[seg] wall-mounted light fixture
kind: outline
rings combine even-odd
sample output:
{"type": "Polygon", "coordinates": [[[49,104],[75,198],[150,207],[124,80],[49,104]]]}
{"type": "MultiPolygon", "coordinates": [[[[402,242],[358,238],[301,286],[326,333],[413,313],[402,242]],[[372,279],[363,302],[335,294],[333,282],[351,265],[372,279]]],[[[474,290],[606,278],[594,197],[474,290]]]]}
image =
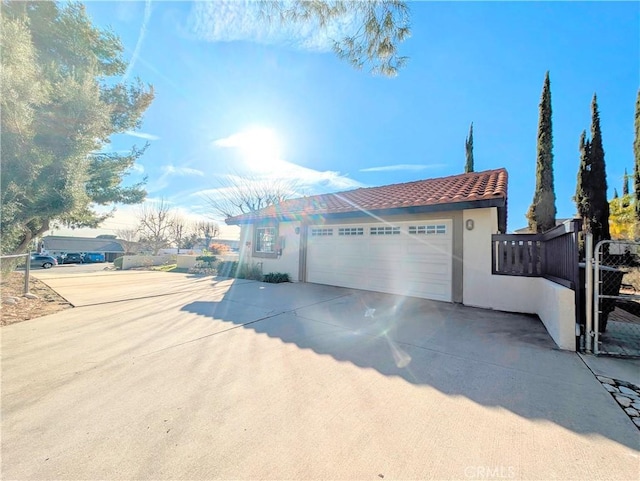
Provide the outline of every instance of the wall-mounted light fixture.
{"type": "Polygon", "coordinates": [[[472,219],[467,219],[465,223],[465,225],[466,229],[470,231],[474,229],[474,220],[472,219]]]}

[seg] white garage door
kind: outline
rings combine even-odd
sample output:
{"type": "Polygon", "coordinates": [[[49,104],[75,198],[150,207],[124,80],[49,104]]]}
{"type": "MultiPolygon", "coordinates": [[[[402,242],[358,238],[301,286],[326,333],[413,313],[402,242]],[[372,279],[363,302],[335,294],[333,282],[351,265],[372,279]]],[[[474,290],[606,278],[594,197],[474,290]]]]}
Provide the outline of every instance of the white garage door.
{"type": "Polygon", "coordinates": [[[441,221],[405,222],[390,224],[366,224],[313,226],[309,228],[307,259],[307,282],[332,285],[447,301],[451,301],[452,285],[452,220],[441,221]]]}

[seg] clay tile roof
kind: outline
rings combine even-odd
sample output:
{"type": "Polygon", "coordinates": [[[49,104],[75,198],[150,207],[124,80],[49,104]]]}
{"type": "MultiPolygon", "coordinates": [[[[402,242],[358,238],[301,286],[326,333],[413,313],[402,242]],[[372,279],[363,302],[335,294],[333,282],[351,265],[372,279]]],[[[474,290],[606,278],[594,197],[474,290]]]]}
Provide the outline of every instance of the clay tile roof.
{"type": "Polygon", "coordinates": [[[369,211],[450,204],[499,199],[506,200],[508,175],[506,170],[502,168],[494,170],[461,174],[453,176],[375,187],[363,188],[337,193],[319,195],[287,200],[259,211],[232,217],[226,220],[227,224],[234,225],[253,220],[276,218],[299,218],[311,215],[323,215],[362,211],[369,211]]]}

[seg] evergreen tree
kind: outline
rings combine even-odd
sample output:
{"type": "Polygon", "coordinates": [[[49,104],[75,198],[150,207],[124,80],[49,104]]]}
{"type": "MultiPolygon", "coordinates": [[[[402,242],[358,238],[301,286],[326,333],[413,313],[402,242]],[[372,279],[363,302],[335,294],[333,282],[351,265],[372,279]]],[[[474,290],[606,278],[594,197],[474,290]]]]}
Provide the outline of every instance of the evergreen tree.
{"type": "MultiPolygon", "coordinates": [[[[636,101],[635,118],[635,134],[633,147],[634,149],[634,183],[635,211],[636,221],[640,224],[640,90],[638,90],[636,101]]],[[[640,237],[640,225],[639,225],[636,233],[636,237],[640,237]]]]}
{"type": "Polygon", "coordinates": [[[619,199],[619,196],[616,188],[614,188],[614,194],[613,199],[617,199],[615,200],[619,199]]]}
{"type": "Polygon", "coordinates": [[[474,168],[473,145],[473,123],[471,123],[468,137],[465,140],[466,161],[465,168],[465,173],[474,172],[474,168]]]}
{"type": "Polygon", "coordinates": [[[553,163],[552,114],[549,72],[546,72],[539,108],[538,143],[537,148],[536,186],[533,201],[527,214],[530,230],[541,233],[555,227],[555,218],[556,212],[553,173],[553,163]]]}
{"type": "MultiPolygon", "coordinates": [[[[1,13],[0,43],[2,47],[0,78],[1,142],[0,147],[1,193],[0,227],[2,234],[1,253],[22,253],[28,249],[32,241],[56,223],[74,227],[95,227],[109,215],[97,208],[115,203],[136,204],[145,198],[144,182],[133,184],[124,180],[146,148],[133,148],[125,154],[103,151],[111,136],[139,128],[143,114],[153,99],[153,89],[139,81],[125,82],[119,80],[127,67],[122,57],[123,47],[117,35],[93,25],[82,4],[72,3],[3,1],[0,5],[1,13]]],[[[4,263],[3,270],[11,268],[11,264],[4,263]]]]}
{"type": "Polygon", "coordinates": [[[589,201],[590,194],[589,163],[590,142],[586,138],[586,130],[581,133],[579,144],[580,160],[576,186],[576,192],[574,199],[577,208],[578,216],[583,219],[583,227],[585,231],[588,226],[587,220],[590,215],[589,210],[590,206],[589,201]]]}
{"type": "Polygon", "coordinates": [[[578,213],[583,219],[583,230],[593,233],[594,245],[601,240],[610,239],[609,222],[609,203],[606,197],[607,188],[606,169],[596,94],[593,95],[592,107],[591,140],[585,141],[586,134],[583,130],[580,141],[580,151],[581,155],[576,194],[574,198],[576,202],[578,213]]]}
{"type": "Polygon", "coordinates": [[[592,187],[590,200],[592,205],[592,209],[591,226],[594,237],[594,244],[601,240],[610,239],[609,226],[609,206],[606,195],[607,189],[605,154],[603,147],[598,107],[597,102],[597,96],[594,94],[592,105],[591,142],[590,155],[590,172],[592,187]]]}
{"type": "MultiPolygon", "coordinates": [[[[631,199],[629,189],[629,178],[626,167],[624,172],[623,187],[623,195],[621,200],[623,208],[624,207],[628,207],[631,203],[631,199]]],[[[615,188],[614,191],[615,193],[615,188]]]]}
{"type": "Polygon", "coordinates": [[[629,195],[629,183],[627,170],[626,167],[624,172],[623,189],[623,195],[629,195]]]}

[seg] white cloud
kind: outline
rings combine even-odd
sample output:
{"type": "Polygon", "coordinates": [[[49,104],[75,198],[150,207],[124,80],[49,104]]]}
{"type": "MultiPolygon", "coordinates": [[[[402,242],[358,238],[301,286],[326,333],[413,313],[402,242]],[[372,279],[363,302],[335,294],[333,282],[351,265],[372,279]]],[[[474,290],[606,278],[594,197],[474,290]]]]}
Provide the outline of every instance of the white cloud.
{"type": "Polygon", "coordinates": [[[320,171],[297,165],[289,162],[281,161],[284,168],[268,173],[262,173],[247,172],[245,177],[242,172],[231,174],[223,175],[220,183],[220,187],[202,190],[192,193],[189,198],[201,199],[206,203],[208,199],[218,200],[234,194],[233,185],[249,186],[255,184],[259,188],[266,184],[273,183],[281,186],[290,184],[293,190],[289,197],[297,197],[355,189],[365,185],[347,176],[335,171],[320,171]]]}
{"type": "Polygon", "coordinates": [[[160,137],[152,134],[141,132],[130,131],[126,131],[125,134],[131,136],[151,141],[158,140],[160,139],[160,137]]]}
{"type": "Polygon", "coordinates": [[[146,187],[147,192],[154,193],[161,191],[170,185],[170,178],[175,177],[196,176],[200,177],[204,176],[204,172],[200,170],[192,168],[169,165],[165,165],[161,167],[162,174],[148,183],[146,187]]]}
{"type": "Polygon", "coordinates": [[[273,177],[288,179],[298,184],[302,189],[308,190],[311,194],[332,192],[342,190],[346,190],[363,187],[363,184],[337,171],[325,170],[327,171],[321,171],[298,165],[290,162],[282,161],[283,165],[282,169],[273,177]]]}
{"type": "Polygon", "coordinates": [[[191,175],[198,176],[204,176],[204,172],[197,169],[186,167],[176,167],[172,165],[166,165],[162,166],[163,176],[165,175],[170,176],[168,175],[187,176],[191,175]]]}
{"type": "Polygon", "coordinates": [[[324,52],[332,50],[334,40],[340,40],[355,33],[358,25],[362,25],[362,20],[358,18],[358,14],[350,10],[340,17],[329,20],[322,28],[315,21],[306,21],[281,23],[275,18],[271,20],[263,14],[261,2],[251,1],[223,0],[212,2],[196,2],[191,10],[188,21],[188,30],[199,39],[214,42],[251,41],[266,44],[284,45],[300,49],[324,52]]]}
{"type": "Polygon", "coordinates": [[[144,39],[146,35],[147,26],[150,19],[151,13],[151,0],[146,0],[143,21],[139,33],[135,48],[126,70],[122,78],[122,82],[126,82],[130,75],[134,67],[140,52],[144,39]]]}
{"type": "Polygon", "coordinates": [[[240,147],[245,142],[246,138],[246,134],[243,132],[239,132],[223,138],[218,139],[213,142],[213,145],[224,148],[229,148],[240,147]]]}
{"type": "Polygon", "coordinates": [[[360,172],[379,172],[402,171],[418,171],[427,169],[431,169],[440,168],[446,166],[446,164],[433,164],[429,165],[423,164],[396,164],[392,165],[375,167],[360,169],[360,172]]]}
{"type": "Polygon", "coordinates": [[[141,174],[145,172],[144,166],[143,165],[138,163],[134,163],[131,168],[133,171],[141,174]]]}
{"type": "MultiPolygon", "coordinates": [[[[219,148],[229,148],[238,150],[241,155],[239,165],[238,159],[234,159],[234,172],[244,177],[242,183],[246,182],[246,178],[262,183],[272,181],[281,183],[283,181],[297,186],[301,194],[314,194],[324,192],[332,192],[338,190],[345,190],[362,187],[361,183],[339,172],[330,170],[322,171],[302,166],[279,158],[281,148],[277,134],[271,129],[260,127],[253,127],[213,141],[212,145],[219,148]]],[[[233,176],[227,176],[228,180],[233,180],[233,176]]]]}

